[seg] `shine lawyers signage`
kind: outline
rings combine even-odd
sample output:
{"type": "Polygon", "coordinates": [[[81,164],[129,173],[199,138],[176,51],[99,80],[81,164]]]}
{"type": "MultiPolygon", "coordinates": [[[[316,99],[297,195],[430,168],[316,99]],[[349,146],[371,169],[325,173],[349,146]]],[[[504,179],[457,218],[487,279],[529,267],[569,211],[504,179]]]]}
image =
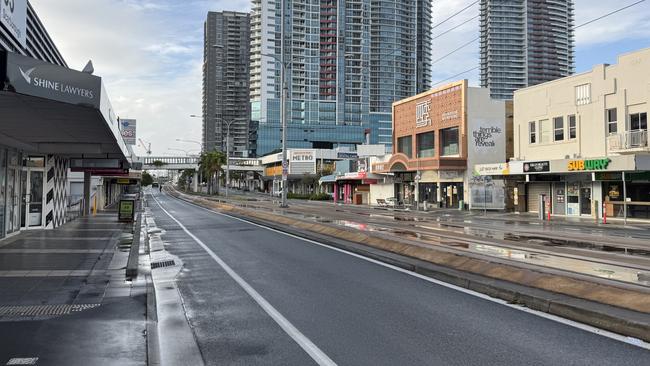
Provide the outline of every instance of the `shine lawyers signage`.
{"type": "Polygon", "coordinates": [[[27,0],[0,0],[0,22],[18,41],[23,48],[26,48],[27,0]]]}
{"type": "Polygon", "coordinates": [[[28,57],[9,52],[7,53],[6,74],[9,83],[17,93],[49,99],[72,104],[90,106],[99,108],[101,92],[101,78],[28,57]]]}

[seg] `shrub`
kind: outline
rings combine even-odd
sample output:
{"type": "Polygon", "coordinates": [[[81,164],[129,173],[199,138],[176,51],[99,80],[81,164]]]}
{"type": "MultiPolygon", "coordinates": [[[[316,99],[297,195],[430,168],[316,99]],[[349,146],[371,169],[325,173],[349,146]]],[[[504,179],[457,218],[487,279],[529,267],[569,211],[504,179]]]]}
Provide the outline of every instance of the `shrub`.
{"type": "Polygon", "coordinates": [[[307,194],[299,194],[288,192],[287,194],[287,198],[290,199],[309,199],[311,195],[307,194]]]}
{"type": "Polygon", "coordinates": [[[325,193],[315,193],[311,195],[310,194],[309,200],[326,201],[331,200],[332,198],[329,194],[325,193]]]}

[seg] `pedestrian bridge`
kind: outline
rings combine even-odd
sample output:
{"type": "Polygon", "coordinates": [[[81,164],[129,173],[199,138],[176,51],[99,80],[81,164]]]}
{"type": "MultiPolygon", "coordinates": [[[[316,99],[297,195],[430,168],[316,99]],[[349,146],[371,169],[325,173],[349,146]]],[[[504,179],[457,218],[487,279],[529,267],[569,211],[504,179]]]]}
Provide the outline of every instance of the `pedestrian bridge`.
{"type": "MultiPolygon", "coordinates": [[[[143,170],[183,170],[187,169],[194,170],[198,170],[199,160],[199,156],[148,156],[140,158],[143,163],[143,170]]],[[[229,167],[223,164],[222,169],[226,170],[228,167],[230,171],[259,172],[263,172],[264,168],[261,164],[261,159],[255,158],[243,158],[231,157],[229,160],[229,167]]]]}

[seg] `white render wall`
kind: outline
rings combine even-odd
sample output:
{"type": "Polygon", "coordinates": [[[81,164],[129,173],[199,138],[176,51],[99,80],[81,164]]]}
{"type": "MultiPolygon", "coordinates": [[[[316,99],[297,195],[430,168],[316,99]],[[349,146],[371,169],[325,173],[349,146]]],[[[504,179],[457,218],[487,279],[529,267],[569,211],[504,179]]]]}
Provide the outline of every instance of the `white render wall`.
{"type": "Polygon", "coordinates": [[[608,131],[606,121],[606,109],[617,108],[617,133],[622,133],[629,128],[629,113],[649,112],[650,82],[650,48],[619,56],[617,65],[595,65],[591,71],[516,91],[514,95],[514,155],[517,160],[541,160],[564,159],[568,157],[594,158],[612,155],[607,148],[608,131]],[[564,116],[565,140],[554,142],[552,132],[552,119],[560,116],[564,116]],[[589,84],[591,97],[587,104],[576,105],[576,86],[589,84]],[[540,143],[539,121],[549,120],[551,127],[550,143],[540,143]],[[567,115],[576,115],[577,135],[575,139],[568,139],[568,124],[567,115]],[[534,144],[529,143],[528,123],[533,121],[537,123],[538,142],[534,144]]]}

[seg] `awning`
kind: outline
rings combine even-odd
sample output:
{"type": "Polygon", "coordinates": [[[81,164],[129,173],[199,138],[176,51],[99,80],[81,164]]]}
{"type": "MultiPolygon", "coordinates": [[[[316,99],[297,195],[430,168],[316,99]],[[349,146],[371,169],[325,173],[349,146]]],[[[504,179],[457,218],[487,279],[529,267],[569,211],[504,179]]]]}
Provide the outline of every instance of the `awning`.
{"type": "Polygon", "coordinates": [[[0,117],[0,144],[11,146],[30,153],[53,154],[80,159],[118,159],[122,168],[128,168],[131,155],[119,132],[118,122],[102,82],[102,78],[10,52],[0,51],[0,109],[2,113],[0,117]]]}
{"type": "Polygon", "coordinates": [[[334,183],[336,180],[336,175],[326,175],[328,176],[324,176],[319,179],[319,185],[325,183],[334,183]]]}

